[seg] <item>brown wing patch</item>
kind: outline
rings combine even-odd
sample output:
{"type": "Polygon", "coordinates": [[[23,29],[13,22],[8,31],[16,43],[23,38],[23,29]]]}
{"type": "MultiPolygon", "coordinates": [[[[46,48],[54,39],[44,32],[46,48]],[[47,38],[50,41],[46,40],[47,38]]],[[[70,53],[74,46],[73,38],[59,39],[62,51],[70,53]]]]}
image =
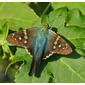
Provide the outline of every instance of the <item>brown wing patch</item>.
{"type": "Polygon", "coordinates": [[[71,48],[69,44],[68,46],[68,43],[60,36],[54,32],[50,30],[49,29],[48,42],[48,51],[45,51],[43,58],[44,59],[48,58],[53,54],[55,53],[60,54],[66,54],[64,55],[71,53],[72,52],[72,48],[71,48]]]}
{"type": "Polygon", "coordinates": [[[54,53],[61,54],[68,54],[72,52],[72,49],[64,39],[60,37],[59,40],[58,39],[56,46],[55,44],[53,45],[57,48],[54,49],[54,53]]]}
{"type": "Polygon", "coordinates": [[[37,35],[37,31],[39,28],[29,28],[29,29],[27,29],[17,32],[10,34],[7,36],[7,41],[15,45],[17,45],[17,46],[28,47],[33,43],[33,40],[36,36],[37,35]],[[36,30],[36,29],[38,29],[36,30]],[[30,36],[32,36],[30,37],[30,36]]]}

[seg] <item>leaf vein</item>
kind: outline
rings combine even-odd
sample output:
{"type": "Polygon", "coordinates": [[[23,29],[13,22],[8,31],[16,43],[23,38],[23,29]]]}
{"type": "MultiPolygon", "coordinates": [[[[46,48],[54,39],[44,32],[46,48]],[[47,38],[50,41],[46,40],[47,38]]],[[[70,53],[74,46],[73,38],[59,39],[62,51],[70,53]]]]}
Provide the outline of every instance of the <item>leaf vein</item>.
{"type": "Polygon", "coordinates": [[[82,78],[80,74],[75,71],[72,67],[65,62],[63,61],[65,60],[61,59],[59,60],[65,65],[74,73],[79,77],[81,78],[79,79],[82,79],[85,83],[85,79],[83,77],[82,78]]]}

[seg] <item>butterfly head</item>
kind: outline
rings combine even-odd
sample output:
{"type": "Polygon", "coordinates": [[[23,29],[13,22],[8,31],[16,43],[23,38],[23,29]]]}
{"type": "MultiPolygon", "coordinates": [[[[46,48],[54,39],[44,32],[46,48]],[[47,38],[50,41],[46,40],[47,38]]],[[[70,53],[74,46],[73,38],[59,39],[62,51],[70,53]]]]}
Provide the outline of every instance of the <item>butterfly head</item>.
{"type": "Polygon", "coordinates": [[[44,23],[43,25],[42,23],[42,28],[44,28],[48,29],[49,27],[48,23],[44,23]]]}

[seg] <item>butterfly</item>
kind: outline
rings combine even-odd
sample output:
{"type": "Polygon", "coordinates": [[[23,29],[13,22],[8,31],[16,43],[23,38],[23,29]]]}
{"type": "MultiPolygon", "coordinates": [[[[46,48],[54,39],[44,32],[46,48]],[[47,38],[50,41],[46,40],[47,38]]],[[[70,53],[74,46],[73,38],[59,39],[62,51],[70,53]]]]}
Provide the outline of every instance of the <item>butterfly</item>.
{"type": "Polygon", "coordinates": [[[40,63],[42,59],[46,59],[50,57],[51,55],[55,53],[60,54],[66,54],[64,55],[71,53],[72,51],[72,49],[68,43],[60,36],[53,31],[49,29],[47,28],[49,28],[48,24],[43,24],[42,27],[39,28],[37,27],[27,29],[17,32],[12,33],[7,36],[7,41],[13,44],[14,45],[24,47],[31,56],[33,57],[31,66],[29,74],[31,77],[33,73],[34,73],[37,78],[38,75],[38,71],[40,63]]]}

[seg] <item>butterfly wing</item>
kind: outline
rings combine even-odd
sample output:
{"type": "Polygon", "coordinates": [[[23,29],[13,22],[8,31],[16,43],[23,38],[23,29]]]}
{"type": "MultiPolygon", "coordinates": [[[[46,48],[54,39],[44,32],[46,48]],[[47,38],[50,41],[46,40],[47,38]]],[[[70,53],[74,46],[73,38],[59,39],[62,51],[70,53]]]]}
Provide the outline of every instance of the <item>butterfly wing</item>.
{"type": "Polygon", "coordinates": [[[49,33],[47,37],[48,40],[45,50],[43,57],[45,59],[52,55],[53,53],[62,54],[68,54],[72,52],[72,49],[67,43],[64,39],[54,32],[50,30],[49,29],[49,33]],[[47,48],[47,46],[48,46],[48,47],[47,48]]]}
{"type": "Polygon", "coordinates": [[[37,34],[38,30],[40,30],[40,28],[31,28],[27,29],[17,32],[10,34],[7,36],[7,41],[13,44],[13,45],[25,47],[27,50],[28,53],[30,51],[28,50],[31,45],[32,45],[33,41],[35,38],[37,34]]]}
{"type": "Polygon", "coordinates": [[[39,28],[31,28],[27,29],[17,32],[10,34],[7,36],[7,41],[15,45],[24,47],[29,46],[32,44],[33,40],[36,36],[37,34],[37,30],[38,32],[39,28]]]}

